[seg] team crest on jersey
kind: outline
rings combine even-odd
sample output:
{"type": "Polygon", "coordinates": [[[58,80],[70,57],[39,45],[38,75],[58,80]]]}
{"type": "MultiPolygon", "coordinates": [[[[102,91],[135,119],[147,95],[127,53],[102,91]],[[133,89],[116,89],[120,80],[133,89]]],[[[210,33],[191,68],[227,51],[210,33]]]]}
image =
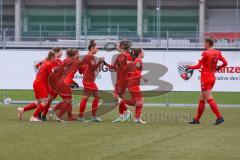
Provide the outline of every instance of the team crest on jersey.
{"type": "Polygon", "coordinates": [[[178,71],[180,75],[180,77],[184,80],[189,80],[192,76],[194,72],[194,70],[192,69],[188,69],[187,67],[188,65],[192,65],[194,63],[192,62],[179,62],[178,65],[178,71]]]}

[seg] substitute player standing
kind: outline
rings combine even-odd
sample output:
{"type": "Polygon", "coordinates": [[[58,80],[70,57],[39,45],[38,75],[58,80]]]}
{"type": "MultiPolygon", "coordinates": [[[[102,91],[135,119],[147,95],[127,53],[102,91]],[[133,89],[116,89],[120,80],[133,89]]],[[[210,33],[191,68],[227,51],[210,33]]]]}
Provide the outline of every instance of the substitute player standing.
{"type": "Polygon", "coordinates": [[[85,68],[83,74],[83,84],[84,90],[82,99],[80,104],[79,111],[79,119],[77,119],[81,122],[89,122],[82,116],[84,116],[84,112],[86,107],[87,102],[90,96],[93,96],[94,98],[92,102],[92,117],[91,121],[94,122],[99,122],[103,121],[101,119],[97,117],[98,103],[99,103],[100,95],[98,89],[98,88],[95,82],[96,76],[96,74],[100,66],[103,62],[104,61],[101,57],[97,63],[94,56],[98,51],[97,45],[95,41],[91,40],[89,45],[88,47],[89,53],[82,59],[83,65],[85,68]]]}
{"type": "Polygon", "coordinates": [[[214,41],[214,40],[210,38],[206,38],[204,46],[206,50],[202,54],[202,56],[197,65],[189,66],[186,67],[189,69],[199,69],[201,73],[201,89],[202,91],[199,100],[199,104],[197,112],[197,114],[193,120],[194,121],[188,122],[191,124],[199,124],[199,121],[204,111],[205,107],[205,103],[207,100],[207,102],[210,106],[212,111],[213,111],[217,118],[216,122],[213,124],[217,125],[225,121],[222,115],[219,110],[218,106],[215,101],[212,95],[212,88],[214,87],[215,81],[215,73],[220,70],[228,64],[226,60],[222,55],[220,51],[213,49],[214,41]],[[218,66],[218,61],[222,61],[222,65],[218,66]]]}

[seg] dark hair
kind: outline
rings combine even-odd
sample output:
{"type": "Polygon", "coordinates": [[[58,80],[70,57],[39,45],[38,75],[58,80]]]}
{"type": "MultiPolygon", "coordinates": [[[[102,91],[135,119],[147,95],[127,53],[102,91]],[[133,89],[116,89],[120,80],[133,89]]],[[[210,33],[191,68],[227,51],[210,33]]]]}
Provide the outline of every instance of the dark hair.
{"type": "Polygon", "coordinates": [[[137,49],[132,49],[130,53],[130,54],[134,60],[135,59],[139,56],[140,52],[141,54],[143,50],[141,49],[143,48],[135,48],[137,49]]]}
{"type": "Polygon", "coordinates": [[[207,38],[205,38],[205,43],[207,43],[211,46],[215,45],[214,44],[214,39],[209,37],[207,38]]]}
{"type": "Polygon", "coordinates": [[[73,49],[75,53],[75,54],[79,53],[79,50],[77,49],[73,49]]]}
{"type": "Polygon", "coordinates": [[[120,45],[119,43],[121,49],[123,49],[125,51],[129,50],[132,46],[132,42],[128,40],[124,40],[120,41],[120,45]]]}
{"type": "Polygon", "coordinates": [[[52,50],[52,51],[57,52],[61,51],[63,49],[59,47],[54,47],[52,50]]]}
{"type": "Polygon", "coordinates": [[[49,61],[50,60],[55,57],[56,53],[57,52],[51,51],[49,51],[46,59],[49,61]]]}
{"type": "Polygon", "coordinates": [[[74,57],[76,53],[75,49],[70,48],[68,49],[67,49],[66,53],[68,57],[74,57]]]}
{"type": "Polygon", "coordinates": [[[88,48],[89,52],[94,46],[95,48],[96,44],[95,40],[90,40],[90,45],[89,43],[88,48]]]}

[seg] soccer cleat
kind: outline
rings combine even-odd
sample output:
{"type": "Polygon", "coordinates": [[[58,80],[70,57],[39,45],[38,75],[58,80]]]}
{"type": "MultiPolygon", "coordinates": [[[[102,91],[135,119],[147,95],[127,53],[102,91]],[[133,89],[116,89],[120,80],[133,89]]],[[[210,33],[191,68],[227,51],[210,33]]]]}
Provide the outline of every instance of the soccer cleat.
{"type": "Polygon", "coordinates": [[[139,119],[134,119],[134,121],[132,122],[142,124],[146,124],[148,122],[143,121],[140,117],[139,119]]]}
{"type": "Polygon", "coordinates": [[[194,119],[190,122],[188,123],[191,124],[195,124],[193,125],[197,124],[201,124],[200,123],[198,120],[194,119]]]}
{"type": "Polygon", "coordinates": [[[55,118],[57,122],[62,122],[62,123],[66,122],[66,121],[58,117],[55,118]]]}
{"type": "Polygon", "coordinates": [[[43,121],[47,121],[47,120],[46,116],[41,116],[41,120],[43,121]]]}
{"type": "Polygon", "coordinates": [[[33,116],[31,116],[30,121],[31,122],[40,122],[42,121],[37,118],[33,116]]]}
{"type": "Polygon", "coordinates": [[[17,108],[18,112],[18,116],[19,120],[23,120],[22,119],[24,112],[24,108],[20,107],[17,108]]]}
{"type": "Polygon", "coordinates": [[[41,114],[43,113],[39,113],[38,118],[40,121],[42,118],[41,119],[42,115],[41,114]]]}
{"type": "Polygon", "coordinates": [[[98,117],[92,117],[90,121],[91,122],[102,122],[103,120],[98,117]]]}
{"type": "Polygon", "coordinates": [[[124,120],[124,116],[120,116],[118,117],[114,120],[111,122],[114,123],[123,122],[124,120]]]}
{"type": "Polygon", "coordinates": [[[84,118],[78,118],[78,121],[81,122],[90,122],[84,118]]]}
{"type": "Polygon", "coordinates": [[[224,118],[222,117],[218,118],[217,117],[216,123],[215,121],[214,125],[218,125],[224,122],[224,118]]]}
{"type": "Polygon", "coordinates": [[[124,115],[124,121],[126,121],[130,119],[132,114],[133,113],[129,110],[128,109],[124,115]]]}

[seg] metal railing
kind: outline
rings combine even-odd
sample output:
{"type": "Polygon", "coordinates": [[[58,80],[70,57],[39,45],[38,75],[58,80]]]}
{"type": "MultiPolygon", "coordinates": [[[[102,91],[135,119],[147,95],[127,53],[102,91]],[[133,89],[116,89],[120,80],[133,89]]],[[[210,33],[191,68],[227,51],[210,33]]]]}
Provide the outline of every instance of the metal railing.
{"type": "MultiPolygon", "coordinates": [[[[86,32],[82,32],[80,39],[76,39],[75,31],[34,31],[22,32],[21,39],[20,41],[15,41],[14,32],[13,30],[7,30],[5,29],[2,33],[0,37],[1,42],[0,47],[4,49],[7,48],[46,48],[50,47],[59,46],[66,48],[70,47],[79,48],[85,48],[89,40],[95,39],[101,49],[107,42],[118,42],[119,40],[126,39],[133,41],[133,47],[141,47],[147,49],[198,49],[202,48],[202,40],[199,35],[199,32],[191,31],[162,31],[160,35],[153,31],[144,32],[142,36],[138,36],[137,32],[131,31],[120,31],[86,32]]],[[[216,39],[216,47],[226,49],[236,49],[240,48],[240,33],[222,32],[224,33],[214,32],[204,33],[205,36],[210,36],[216,39]]]]}

